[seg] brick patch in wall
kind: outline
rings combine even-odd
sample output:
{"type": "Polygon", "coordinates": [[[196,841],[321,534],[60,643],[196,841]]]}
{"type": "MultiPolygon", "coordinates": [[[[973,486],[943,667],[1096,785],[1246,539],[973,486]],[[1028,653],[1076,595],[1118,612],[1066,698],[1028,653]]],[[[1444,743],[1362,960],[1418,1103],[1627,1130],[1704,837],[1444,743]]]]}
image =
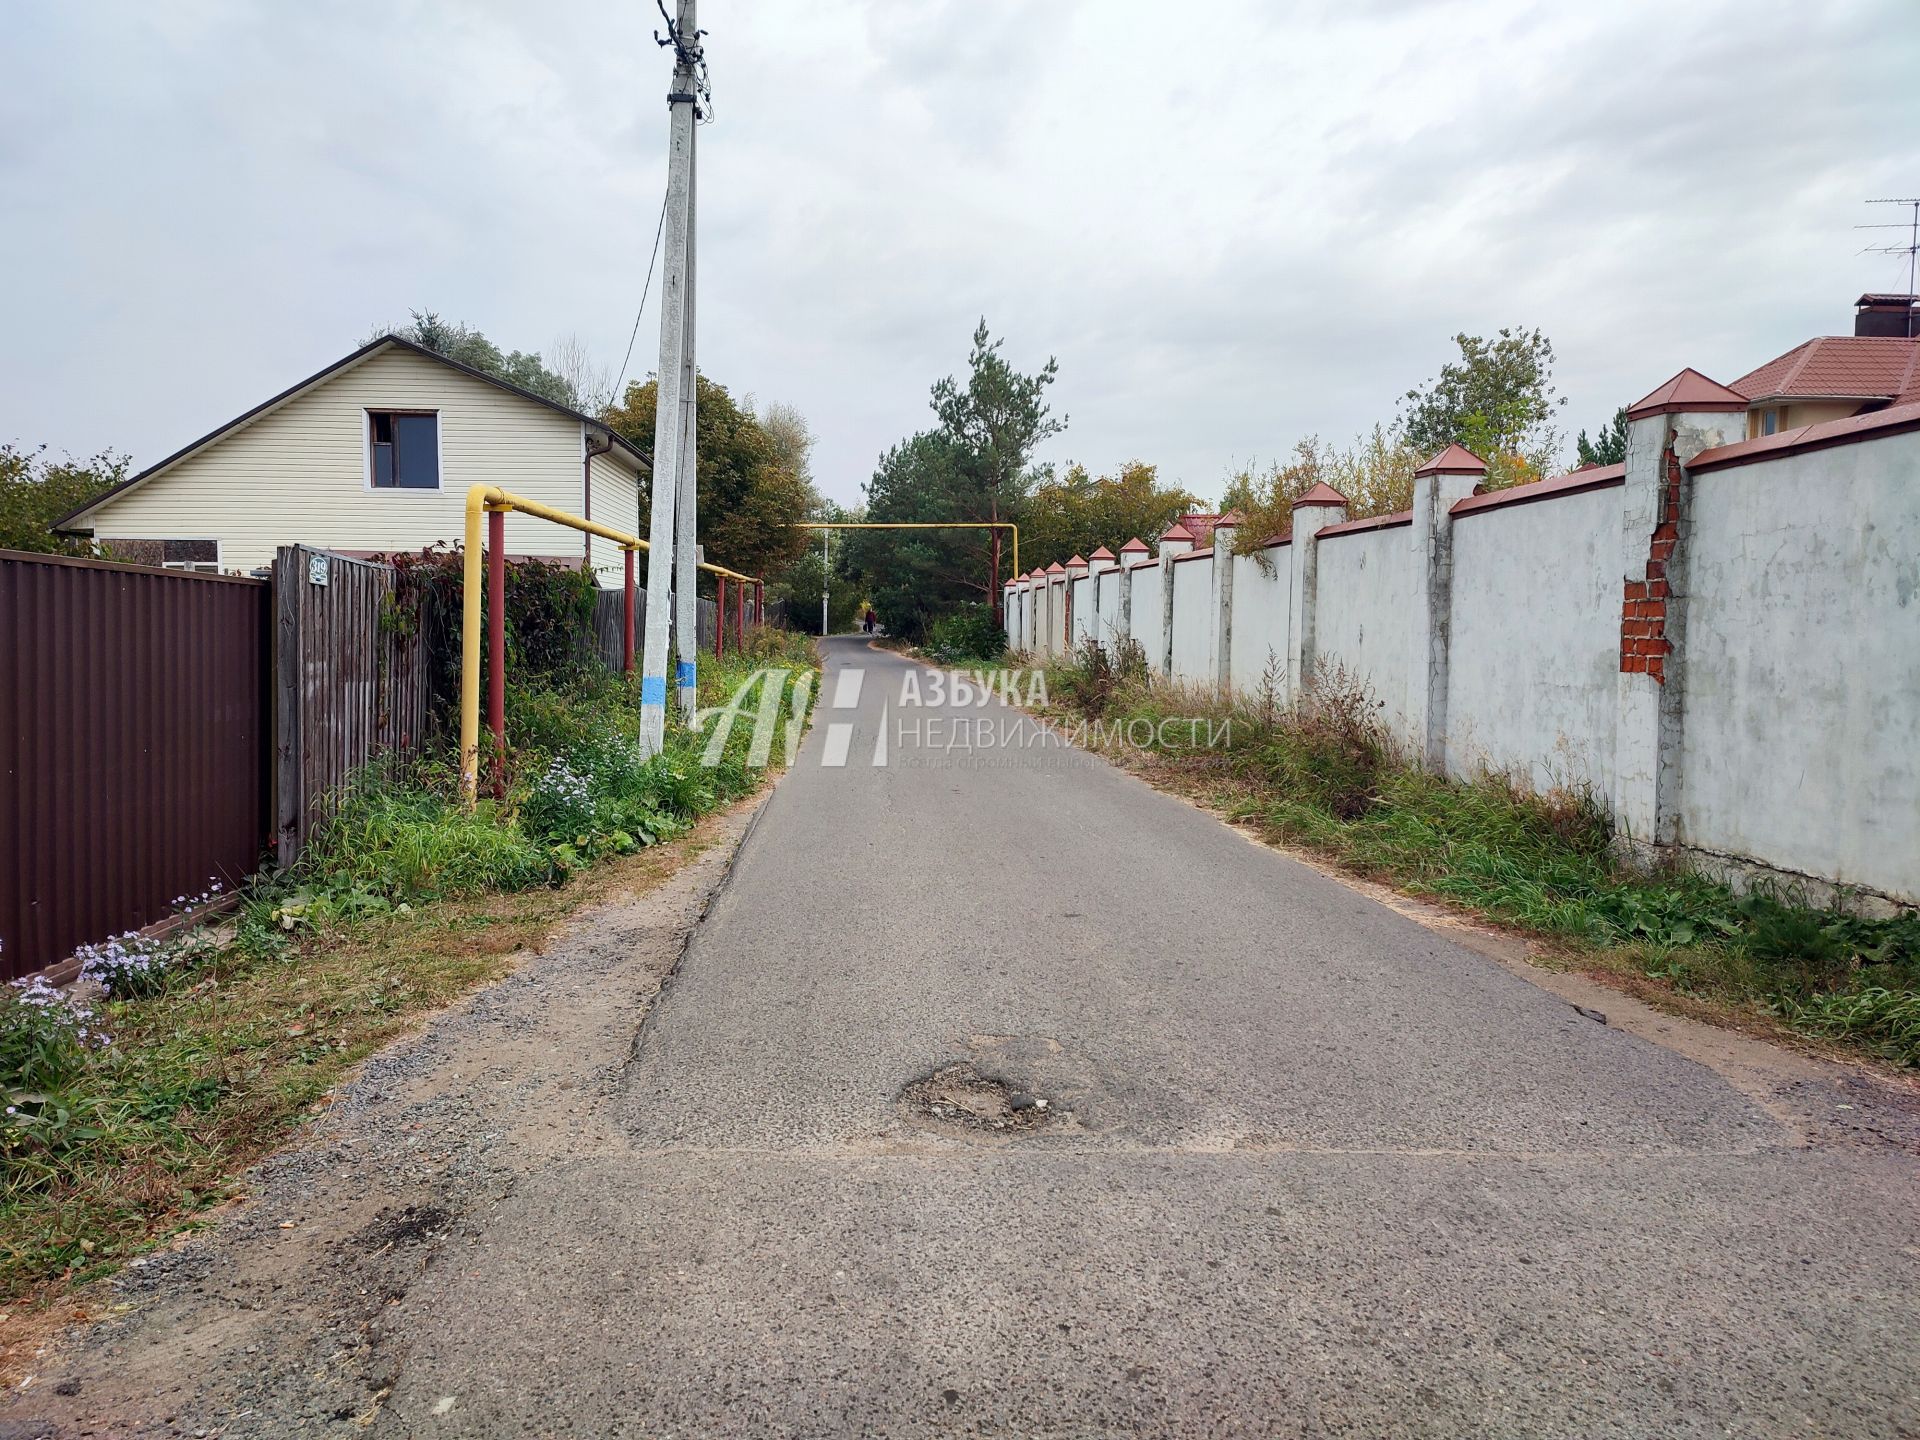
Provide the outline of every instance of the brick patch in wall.
{"type": "Polygon", "coordinates": [[[1679,538],[1681,467],[1670,444],[1662,455],[1665,475],[1660,513],[1650,539],[1643,579],[1625,581],[1621,621],[1620,670],[1624,673],[1645,673],[1664,685],[1666,657],[1673,649],[1666,635],[1666,609],[1669,593],[1667,570],[1679,538]]]}

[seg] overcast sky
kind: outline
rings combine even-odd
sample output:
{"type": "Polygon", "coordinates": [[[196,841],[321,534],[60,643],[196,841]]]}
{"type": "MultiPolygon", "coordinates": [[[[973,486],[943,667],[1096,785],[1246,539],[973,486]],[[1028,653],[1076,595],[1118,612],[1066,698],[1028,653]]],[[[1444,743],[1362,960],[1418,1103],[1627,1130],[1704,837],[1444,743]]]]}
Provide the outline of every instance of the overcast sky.
{"type": "MultiPolygon", "coordinates": [[[[1452,333],[1538,324],[1556,343],[1569,439],[1689,364],[1727,381],[1812,334],[1846,332],[1857,292],[1904,287],[1903,262],[1861,254],[1869,197],[1920,194],[1920,7],[1912,0],[1547,3],[1403,0],[1185,5],[1104,0],[711,0],[702,7],[718,117],[700,131],[700,351],[703,370],[737,392],[797,404],[817,432],[816,478],[832,497],[855,502],[881,450],[927,422],[927,386],[963,365],[971,326],[983,313],[1022,367],[1059,357],[1055,404],[1072,422],[1046,455],[1107,471],[1134,457],[1210,496],[1234,462],[1275,457],[1308,432],[1339,440],[1380,418],[1449,356],[1452,333]]],[[[543,349],[569,331],[617,366],[632,326],[664,184],[666,56],[652,44],[652,2],[277,3],[0,1],[0,438],[84,453],[112,446],[147,464],[346,352],[375,325],[424,306],[481,328],[505,348],[543,349]]],[[[649,302],[631,368],[655,368],[658,318],[649,302]]]]}

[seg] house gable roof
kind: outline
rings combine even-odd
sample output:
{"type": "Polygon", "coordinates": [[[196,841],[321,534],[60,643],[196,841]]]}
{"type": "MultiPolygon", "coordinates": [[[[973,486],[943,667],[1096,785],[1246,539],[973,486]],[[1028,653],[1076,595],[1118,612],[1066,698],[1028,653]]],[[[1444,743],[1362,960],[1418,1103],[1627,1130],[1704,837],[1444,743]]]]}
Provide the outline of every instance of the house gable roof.
{"type": "Polygon", "coordinates": [[[272,397],[60,517],[50,528],[58,534],[89,512],[129,490],[159,476],[172,467],[386,349],[397,349],[433,361],[516,397],[582,423],[608,437],[612,445],[632,459],[639,474],[648,474],[650,467],[638,449],[603,422],[403,338],[390,335],[378,337],[272,397]]]}
{"type": "Polygon", "coordinates": [[[1808,340],[1736,380],[1731,387],[1752,403],[1783,399],[1887,400],[1897,404],[1920,400],[1920,339],[1876,336],[1826,336],[1808,340]]]}

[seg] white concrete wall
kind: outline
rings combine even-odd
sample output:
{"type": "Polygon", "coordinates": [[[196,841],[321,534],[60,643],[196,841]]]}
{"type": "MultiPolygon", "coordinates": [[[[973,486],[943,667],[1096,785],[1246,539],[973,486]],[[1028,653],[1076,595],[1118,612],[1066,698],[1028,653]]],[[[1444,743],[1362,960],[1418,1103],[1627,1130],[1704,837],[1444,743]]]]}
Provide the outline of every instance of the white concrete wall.
{"type": "Polygon", "coordinates": [[[1163,643],[1162,626],[1163,621],[1162,572],[1158,564],[1145,564],[1132,570],[1132,593],[1129,627],[1131,638],[1143,648],[1150,668],[1157,666],[1163,643]]]}
{"type": "Polygon", "coordinates": [[[1679,675],[1685,688],[1678,799],[1679,843],[1780,869],[1863,886],[1920,904],[1920,435],[1905,434],[1697,475],[1686,539],[1688,601],[1679,675]]]}
{"type": "Polygon", "coordinates": [[[1316,673],[1324,674],[1337,664],[1365,683],[1383,707],[1379,714],[1391,733],[1404,736],[1411,642],[1414,565],[1410,526],[1396,526],[1324,537],[1318,545],[1316,673]]]}
{"type": "Polygon", "coordinates": [[[1292,552],[1291,544],[1266,547],[1258,556],[1240,555],[1233,558],[1232,637],[1229,649],[1230,685],[1235,692],[1251,696],[1258,694],[1270,662],[1274,662],[1276,700],[1287,702],[1287,660],[1292,552]]]}
{"type": "Polygon", "coordinates": [[[1098,619],[1093,580],[1090,575],[1081,575],[1070,579],[1071,602],[1068,620],[1071,630],[1068,642],[1069,649],[1076,649],[1098,634],[1098,619]]]}
{"type": "Polygon", "coordinates": [[[1509,774],[1536,789],[1588,786],[1604,801],[1611,792],[1621,611],[1620,486],[1587,492],[1463,514],[1453,521],[1454,584],[1452,593],[1446,749],[1449,769],[1463,777],[1489,771],[1509,774]]]}
{"type": "Polygon", "coordinates": [[[1213,681],[1213,614],[1210,606],[1213,556],[1196,559],[1176,560],[1172,565],[1174,595],[1172,677],[1182,683],[1211,685],[1213,681]]]}
{"type": "Polygon", "coordinates": [[[1116,622],[1119,604],[1120,570],[1112,569],[1095,572],[1092,578],[1093,611],[1090,620],[1090,632],[1101,645],[1110,649],[1116,637],[1116,622]]]}
{"type": "Polygon", "coordinates": [[[1067,653],[1066,627],[1068,622],[1066,594],[1067,586],[1064,576],[1055,576],[1049,580],[1046,593],[1047,613],[1048,653],[1057,657],[1063,656],[1067,653]]]}
{"type": "MultiPolygon", "coordinates": [[[[1683,465],[1700,450],[1701,416],[1653,414],[1637,421],[1627,483],[1546,493],[1451,514],[1450,582],[1443,588],[1445,629],[1419,604],[1433,559],[1407,523],[1341,533],[1317,541],[1317,574],[1294,595],[1298,546],[1270,547],[1271,572],[1252,557],[1233,557],[1228,683],[1243,696],[1256,694],[1268,661],[1309,643],[1291,610],[1311,616],[1315,668],[1343,667],[1369,685],[1389,729],[1408,739],[1410,686],[1430,683],[1438,635],[1446,636],[1441,745],[1418,752],[1461,777],[1502,772],[1538,790],[1586,786],[1613,809],[1630,847],[1651,834],[1739,875],[1759,869],[1851,886],[1907,904],[1920,904],[1920,433],[1881,434],[1794,455],[1689,472],[1681,491],[1680,548],[1670,561],[1665,681],[1623,659],[1623,604],[1657,578],[1648,568],[1657,517],[1645,500],[1663,493],[1668,438],[1683,465]],[[1641,765],[1654,824],[1622,822],[1621,785],[1641,765]],[[1658,724],[1648,723],[1646,685],[1657,685],[1658,724]],[[1633,502],[1636,464],[1646,492],[1633,502]]],[[[1156,665],[1162,653],[1162,577],[1172,575],[1172,678],[1211,685],[1221,608],[1211,582],[1216,555],[1133,570],[1130,631],[1156,665]]]]}
{"type": "MultiPolygon", "coordinates": [[[[350,550],[395,551],[462,539],[465,490],[475,483],[493,484],[578,515],[584,502],[582,423],[405,350],[381,351],[91,512],[96,538],[216,539],[222,570],[246,571],[271,563],[276,546],[297,543],[350,550]],[[440,414],[440,488],[434,491],[371,488],[368,482],[367,410],[434,409],[440,414]]],[[[510,553],[579,558],[585,545],[580,534],[523,515],[507,519],[506,542],[510,553]]]]}

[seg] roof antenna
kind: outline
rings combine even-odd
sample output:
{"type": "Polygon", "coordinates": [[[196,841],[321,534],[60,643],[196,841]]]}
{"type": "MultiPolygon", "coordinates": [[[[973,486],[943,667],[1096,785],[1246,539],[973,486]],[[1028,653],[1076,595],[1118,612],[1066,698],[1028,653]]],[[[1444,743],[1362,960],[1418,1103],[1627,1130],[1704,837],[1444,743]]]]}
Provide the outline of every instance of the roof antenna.
{"type": "Polygon", "coordinates": [[[1896,197],[1870,200],[1863,203],[1908,206],[1912,211],[1909,222],[1857,225],[1854,229],[1883,229],[1906,230],[1910,233],[1907,245],[1870,246],[1859,253],[1876,253],[1907,256],[1908,268],[1907,296],[1909,300],[1906,325],[1908,337],[1913,338],[1916,332],[1916,323],[1914,298],[1920,291],[1916,289],[1916,279],[1920,274],[1920,207],[1920,197],[1896,197]]]}

